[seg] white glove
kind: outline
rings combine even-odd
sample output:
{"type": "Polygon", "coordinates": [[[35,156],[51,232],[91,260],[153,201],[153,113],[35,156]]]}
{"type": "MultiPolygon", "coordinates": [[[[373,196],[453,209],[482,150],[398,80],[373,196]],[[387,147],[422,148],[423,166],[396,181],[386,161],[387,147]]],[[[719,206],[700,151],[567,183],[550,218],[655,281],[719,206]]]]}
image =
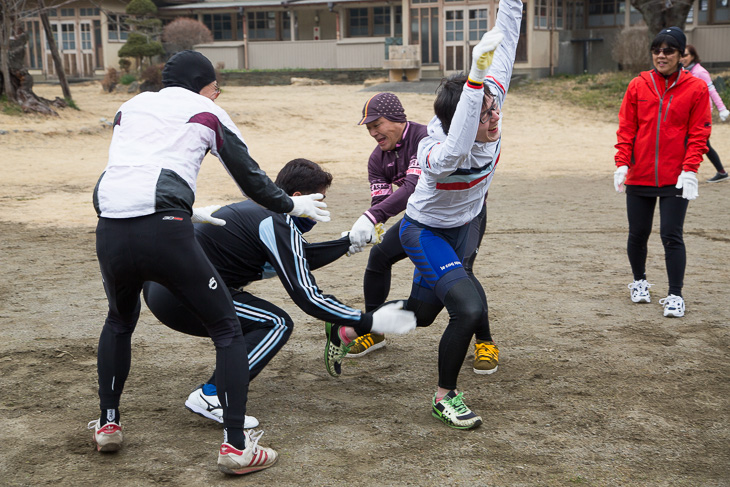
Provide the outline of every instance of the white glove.
{"type": "MultiPolygon", "coordinates": [[[[349,257],[364,250],[364,247],[357,247],[353,245],[350,245],[346,254],[347,257],[349,257]]],[[[341,233],[341,237],[348,237],[349,239],[349,232],[346,231],[341,233]]]]}
{"type": "Polygon", "coordinates": [[[326,203],[322,201],[323,195],[319,193],[312,194],[297,196],[290,196],[294,204],[293,209],[288,213],[291,215],[305,217],[322,222],[326,222],[330,221],[330,212],[322,209],[327,207],[326,203]]]}
{"type": "Polygon", "coordinates": [[[675,187],[678,189],[683,189],[682,197],[688,200],[695,200],[698,196],[698,181],[696,177],[696,173],[689,171],[682,171],[679,176],[677,183],[675,187]]]}
{"type": "Polygon", "coordinates": [[[219,205],[212,205],[201,208],[193,208],[193,214],[191,220],[194,223],[209,223],[218,226],[222,226],[226,224],[225,220],[217,218],[211,216],[214,212],[220,209],[222,207],[219,205]]]}
{"type": "Polygon", "coordinates": [[[620,193],[624,191],[624,183],[628,170],[628,166],[619,166],[614,173],[614,186],[616,191],[620,193]]]}
{"type": "Polygon", "coordinates": [[[726,109],[719,112],[719,116],[722,122],[728,121],[727,120],[730,115],[730,110],[726,109]]]}
{"type": "Polygon", "coordinates": [[[505,36],[497,26],[491,30],[485,33],[479,43],[473,48],[472,55],[472,63],[471,70],[469,74],[469,78],[477,82],[483,82],[486,75],[487,71],[493,60],[494,52],[505,36]]]}
{"type": "Polygon", "coordinates": [[[355,223],[349,233],[350,242],[353,246],[358,247],[362,250],[367,243],[374,242],[378,239],[375,230],[375,226],[369,218],[365,215],[361,215],[355,223]]]}
{"type": "Polygon", "coordinates": [[[373,332],[383,334],[405,334],[416,328],[416,319],[414,313],[403,309],[405,301],[397,301],[397,302],[384,305],[373,313],[373,322],[371,330],[373,332]]]}

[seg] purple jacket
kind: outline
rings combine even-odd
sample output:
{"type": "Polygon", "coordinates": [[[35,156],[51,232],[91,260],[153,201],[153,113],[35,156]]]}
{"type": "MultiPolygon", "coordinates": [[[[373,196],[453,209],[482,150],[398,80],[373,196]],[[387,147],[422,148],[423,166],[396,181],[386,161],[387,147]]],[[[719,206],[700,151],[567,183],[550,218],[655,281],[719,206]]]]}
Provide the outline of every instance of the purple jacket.
{"type": "Polygon", "coordinates": [[[421,139],[427,136],[427,126],[408,121],[401,140],[392,151],[384,151],[376,147],[369,158],[368,171],[371,190],[371,208],[364,213],[374,224],[381,223],[405,210],[409,196],[413,193],[421,171],[417,158],[418,145],[421,139]],[[398,187],[394,192],[393,185],[398,187]]]}

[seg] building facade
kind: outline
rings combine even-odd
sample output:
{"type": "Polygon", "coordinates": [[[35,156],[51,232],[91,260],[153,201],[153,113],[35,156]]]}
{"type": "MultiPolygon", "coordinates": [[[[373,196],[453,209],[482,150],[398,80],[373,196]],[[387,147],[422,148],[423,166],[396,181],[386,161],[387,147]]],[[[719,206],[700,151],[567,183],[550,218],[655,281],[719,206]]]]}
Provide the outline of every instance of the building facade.
{"type": "MultiPolygon", "coordinates": [[[[276,69],[289,68],[320,69],[382,68],[388,64],[390,46],[409,46],[422,78],[434,78],[469,69],[471,49],[485,31],[494,26],[499,0],[250,0],[185,2],[169,3],[159,8],[158,15],[165,23],[180,17],[195,18],[209,27],[215,42],[195,47],[219,66],[229,69],[276,69]]],[[[621,28],[642,24],[641,14],[623,0],[527,0],[524,4],[521,34],[514,73],[538,77],[564,73],[571,74],[618,69],[610,53],[621,28]]],[[[118,67],[117,52],[126,39],[129,27],[125,24],[125,0],[105,0],[101,1],[49,2],[49,18],[68,76],[82,78],[103,75],[107,67],[118,67]]],[[[695,0],[685,28],[689,42],[697,47],[705,65],[730,65],[730,7],[727,0],[695,0]]],[[[23,22],[29,37],[27,56],[31,74],[53,77],[55,72],[39,18],[31,17],[23,22]]]]}

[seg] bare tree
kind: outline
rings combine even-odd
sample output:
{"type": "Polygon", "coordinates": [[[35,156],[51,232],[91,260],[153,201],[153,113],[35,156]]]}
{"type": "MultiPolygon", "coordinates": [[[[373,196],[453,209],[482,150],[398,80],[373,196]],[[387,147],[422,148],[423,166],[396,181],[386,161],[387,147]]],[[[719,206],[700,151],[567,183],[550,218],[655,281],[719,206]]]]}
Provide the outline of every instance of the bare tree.
{"type": "Polygon", "coordinates": [[[213,42],[213,36],[207,26],[201,22],[191,18],[182,17],[172,21],[164,27],[162,38],[165,49],[168,54],[173,54],[183,50],[192,49],[194,45],[213,42]]]}
{"type": "Polygon", "coordinates": [[[679,27],[684,30],[687,16],[692,6],[692,0],[631,0],[631,5],[642,13],[643,18],[648,28],[649,37],[653,38],[661,29],[674,26],[679,27]]]}
{"type": "Polygon", "coordinates": [[[63,95],[66,100],[71,100],[71,95],[69,86],[65,74],[62,61],[58,52],[58,48],[53,35],[50,23],[43,0],[37,0],[38,2],[40,18],[44,28],[54,64],[62,89],[63,95]]]}
{"type": "MultiPolygon", "coordinates": [[[[0,75],[2,79],[0,86],[0,95],[5,95],[9,101],[16,103],[26,112],[38,112],[53,115],[57,114],[54,109],[68,106],[67,102],[57,97],[54,101],[48,100],[37,95],[33,92],[33,79],[25,65],[25,47],[29,38],[22,28],[22,20],[37,14],[38,9],[28,9],[25,0],[0,0],[0,75]]],[[[70,100],[70,91],[66,100],[70,100]]]]}

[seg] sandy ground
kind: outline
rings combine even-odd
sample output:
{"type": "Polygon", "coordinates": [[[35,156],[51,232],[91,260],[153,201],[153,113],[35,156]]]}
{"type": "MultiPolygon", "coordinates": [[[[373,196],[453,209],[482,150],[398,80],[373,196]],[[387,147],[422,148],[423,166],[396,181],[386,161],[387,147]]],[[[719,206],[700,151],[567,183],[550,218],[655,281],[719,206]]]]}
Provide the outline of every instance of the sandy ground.
{"type": "MultiPolygon", "coordinates": [[[[133,340],[133,366],[121,404],[127,442],[119,454],[97,454],[85,423],[97,416],[95,349],[106,306],[94,250],[95,217],[90,193],[105,164],[113,115],[128,95],[102,94],[98,84],[72,86],[73,96],[82,111],[64,110],[58,118],[0,116],[2,181],[0,196],[0,485],[240,485],[285,486],[291,485],[688,486],[730,486],[730,290],[729,183],[700,184],[700,198],[690,204],[685,227],[688,263],[684,292],[688,311],[683,319],[663,319],[658,300],[666,295],[667,285],[657,220],[649,246],[648,279],[654,284],[651,304],[631,304],[626,286],[632,279],[625,251],[627,225],[623,198],[612,189],[615,116],[569,108],[557,100],[533,100],[515,93],[508,96],[505,112],[503,153],[489,197],[488,229],[474,270],[488,292],[492,330],[501,351],[499,372],[488,377],[473,374],[468,356],[459,380],[469,405],[486,419],[483,427],[467,432],[451,430],[430,416],[430,399],[436,384],[436,347],[446,322],[444,312],[433,326],[403,337],[389,337],[386,349],[345,363],[341,379],[330,378],[323,367],[323,325],[292,306],[277,281],[258,283],[249,288],[288,310],[297,324],[290,342],[251,386],[249,408],[266,432],[261,442],[278,450],[282,457],[276,467],[239,479],[226,478],[215,466],[221,426],[190,413],[182,405],[188,393],[208,376],[215,359],[210,341],[178,334],[160,325],[145,308],[133,340]]],[[[359,85],[326,87],[225,87],[219,101],[240,127],[254,156],[271,176],[290,158],[307,157],[321,163],[336,177],[327,198],[334,221],[316,226],[310,241],[332,238],[347,230],[369,203],[365,160],[375,144],[357,123],[366,94],[359,85]]],[[[362,275],[367,258],[364,252],[316,272],[320,287],[352,305],[362,306],[362,275]]],[[[197,205],[234,202],[241,196],[221,165],[212,157],[204,163],[199,180],[197,205]]],[[[409,93],[400,95],[410,119],[425,122],[430,118],[433,95],[409,93]]],[[[412,266],[403,261],[396,266],[391,298],[407,296],[412,266]]],[[[730,123],[713,128],[712,144],[730,166],[730,123]]],[[[51,98],[61,94],[56,86],[37,86],[39,94],[51,98]]],[[[707,161],[699,170],[702,182],[715,173],[707,161]]]]}

